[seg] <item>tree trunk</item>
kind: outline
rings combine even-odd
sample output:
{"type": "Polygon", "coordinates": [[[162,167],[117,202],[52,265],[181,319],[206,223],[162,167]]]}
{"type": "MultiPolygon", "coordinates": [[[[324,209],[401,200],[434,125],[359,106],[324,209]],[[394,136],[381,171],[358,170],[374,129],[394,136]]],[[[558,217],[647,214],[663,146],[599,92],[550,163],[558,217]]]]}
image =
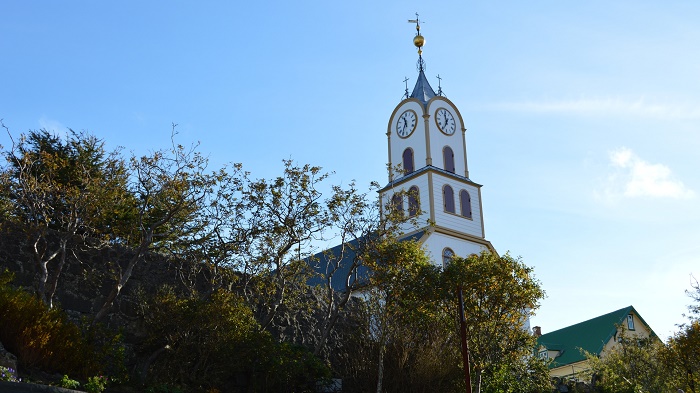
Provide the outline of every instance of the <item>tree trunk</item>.
{"type": "Polygon", "coordinates": [[[135,255],[130,260],[127,267],[121,275],[120,279],[116,282],[110,293],[103,304],[101,308],[95,316],[93,320],[95,322],[100,321],[107,313],[112,306],[114,301],[119,295],[121,290],[129,279],[135,266],[141,258],[150,245],[153,237],[152,230],[149,230],[137,250],[135,255]]]}
{"type": "Polygon", "coordinates": [[[383,338],[380,343],[379,352],[378,367],[377,388],[376,393],[382,393],[383,389],[383,382],[384,360],[384,342],[383,338]]]}
{"type": "Polygon", "coordinates": [[[343,295],[343,296],[336,305],[332,298],[333,296],[332,292],[330,295],[329,314],[327,319],[324,325],[322,333],[314,351],[314,355],[317,356],[319,355],[330,333],[338,319],[340,310],[342,309],[349,300],[352,294],[352,291],[348,289],[343,295]]]}
{"type": "Polygon", "coordinates": [[[50,305],[46,295],[46,285],[48,281],[48,263],[56,257],[60,251],[58,249],[47,258],[43,258],[44,252],[39,250],[39,243],[42,239],[42,235],[38,235],[34,242],[33,247],[34,255],[38,270],[37,287],[37,294],[44,304],[50,305]]]}
{"type": "Polygon", "coordinates": [[[64,267],[66,261],[67,247],[67,239],[61,239],[59,248],[60,252],[60,257],[58,266],[55,271],[46,295],[46,300],[49,308],[53,308],[53,298],[57,288],[58,284],[59,278],[64,267]]]}

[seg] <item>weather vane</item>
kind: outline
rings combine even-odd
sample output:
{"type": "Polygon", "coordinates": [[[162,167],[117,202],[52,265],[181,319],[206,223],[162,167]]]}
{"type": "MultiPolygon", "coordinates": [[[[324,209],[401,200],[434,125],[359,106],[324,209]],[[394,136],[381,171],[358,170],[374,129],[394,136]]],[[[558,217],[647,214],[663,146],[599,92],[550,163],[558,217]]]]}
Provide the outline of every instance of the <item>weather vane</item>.
{"type": "Polygon", "coordinates": [[[418,49],[419,58],[417,67],[419,71],[424,71],[425,67],[425,64],[422,58],[422,48],[425,42],[424,37],[420,33],[420,21],[418,17],[420,15],[416,12],[416,19],[407,20],[410,23],[416,23],[416,35],[413,40],[414,44],[418,49]]]}

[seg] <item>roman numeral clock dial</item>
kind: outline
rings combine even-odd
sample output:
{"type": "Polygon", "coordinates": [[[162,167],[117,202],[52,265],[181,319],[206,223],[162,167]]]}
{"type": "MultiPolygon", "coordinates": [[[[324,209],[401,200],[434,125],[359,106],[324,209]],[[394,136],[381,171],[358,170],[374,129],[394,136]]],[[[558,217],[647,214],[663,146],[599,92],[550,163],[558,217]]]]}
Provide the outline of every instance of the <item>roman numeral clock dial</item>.
{"type": "Polygon", "coordinates": [[[399,137],[406,138],[411,135],[415,128],[417,123],[417,116],[414,111],[409,109],[403,112],[398,119],[396,125],[396,131],[399,137]]]}
{"type": "Polygon", "coordinates": [[[439,108],[435,113],[435,120],[439,130],[445,134],[450,135],[454,134],[456,128],[456,124],[453,116],[450,111],[444,108],[439,108]]]}

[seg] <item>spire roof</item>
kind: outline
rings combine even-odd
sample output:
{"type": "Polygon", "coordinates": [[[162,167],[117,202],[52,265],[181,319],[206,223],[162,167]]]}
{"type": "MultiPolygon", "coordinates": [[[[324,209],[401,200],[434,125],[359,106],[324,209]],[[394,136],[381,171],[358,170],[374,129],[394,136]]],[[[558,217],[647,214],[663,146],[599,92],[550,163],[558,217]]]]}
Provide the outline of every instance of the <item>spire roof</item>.
{"type": "Polygon", "coordinates": [[[418,65],[419,73],[417,81],[410,98],[415,98],[422,102],[425,106],[428,101],[436,95],[435,91],[433,90],[424,74],[424,66],[425,64],[422,58],[422,48],[425,42],[424,38],[420,33],[420,22],[418,18],[418,13],[416,13],[416,19],[408,21],[416,24],[416,35],[413,40],[414,44],[418,49],[418,56],[419,54],[418,65]]]}
{"type": "Polygon", "coordinates": [[[415,98],[422,102],[425,106],[432,97],[436,96],[436,93],[430,85],[425,75],[422,66],[419,71],[419,75],[415,86],[410,96],[411,98],[415,98]]]}

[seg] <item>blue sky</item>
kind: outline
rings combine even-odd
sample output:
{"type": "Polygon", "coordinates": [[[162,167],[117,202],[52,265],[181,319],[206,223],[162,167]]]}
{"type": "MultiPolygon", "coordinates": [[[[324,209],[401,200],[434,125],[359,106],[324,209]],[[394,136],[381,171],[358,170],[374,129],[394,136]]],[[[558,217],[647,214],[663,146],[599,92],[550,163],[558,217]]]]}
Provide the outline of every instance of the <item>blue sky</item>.
{"type": "MultiPolygon", "coordinates": [[[[690,299],[685,296],[692,273],[700,277],[700,157],[700,50],[700,4],[695,2],[611,1],[553,2],[418,2],[414,1],[180,2],[7,1],[0,4],[0,116],[15,135],[30,129],[87,130],[105,139],[110,147],[122,146],[136,154],[168,146],[172,122],[177,123],[180,143],[200,142],[215,168],[227,162],[241,162],[257,178],[279,174],[285,157],[335,170],[334,183],[386,181],[386,129],[389,116],[402,97],[406,76],[411,88],[417,76],[413,26],[405,22],[419,12],[426,41],[424,52],[430,83],[436,88],[439,73],[445,94],[458,106],[466,122],[470,176],[482,185],[486,237],[500,251],[522,256],[534,268],[548,295],[532,322],[547,332],[633,304],[662,339],[674,332],[690,299]]],[[[7,146],[8,138],[3,133],[0,143],[7,146]]]]}

